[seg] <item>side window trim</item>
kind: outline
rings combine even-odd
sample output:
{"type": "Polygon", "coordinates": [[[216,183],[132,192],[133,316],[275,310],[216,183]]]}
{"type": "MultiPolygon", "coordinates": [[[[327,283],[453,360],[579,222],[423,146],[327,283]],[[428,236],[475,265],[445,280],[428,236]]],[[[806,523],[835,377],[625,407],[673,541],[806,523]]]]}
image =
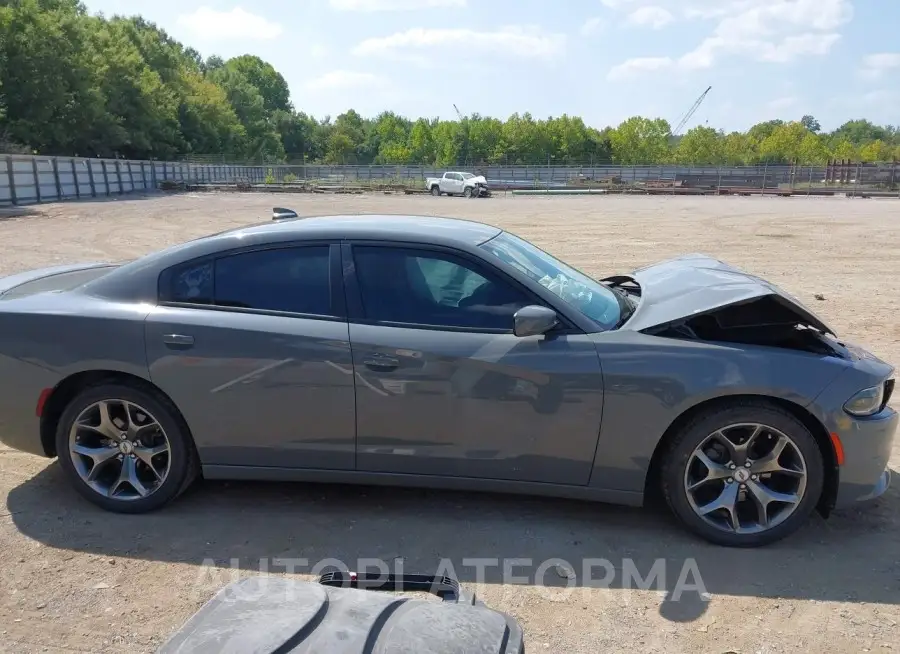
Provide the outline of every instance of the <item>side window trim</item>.
{"type": "Polygon", "coordinates": [[[174,307],[234,313],[267,315],[331,321],[347,321],[347,312],[346,295],[344,291],[341,263],[341,245],[332,241],[308,241],[298,242],[287,241],[276,243],[236,248],[205,255],[173,265],[161,271],[157,280],[157,306],[174,307]],[[312,314],[263,309],[236,307],[215,304],[215,264],[217,260],[246,253],[271,250],[298,249],[306,247],[322,247],[329,246],[329,291],[332,311],[331,315],[312,314]],[[168,289],[164,289],[164,283],[170,282],[169,277],[177,270],[187,267],[203,265],[208,262],[213,265],[213,304],[176,301],[165,297],[168,289]]]}
{"type": "MultiPolygon", "coordinates": [[[[547,306],[547,302],[535,294],[528,288],[501,270],[491,267],[484,262],[464,251],[444,246],[419,243],[384,241],[348,240],[341,243],[341,255],[343,275],[343,286],[346,297],[347,315],[349,323],[386,326],[440,331],[505,334],[511,334],[513,330],[498,328],[478,328],[385,321],[367,318],[364,309],[353,256],[353,247],[381,247],[408,251],[412,250],[437,254],[464,262],[476,273],[488,279],[495,279],[510,286],[527,297],[532,302],[537,305],[547,306]]],[[[552,331],[556,333],[583,333],[555,308],[551,306],[559,314],[560,324],[552,331]]]]}

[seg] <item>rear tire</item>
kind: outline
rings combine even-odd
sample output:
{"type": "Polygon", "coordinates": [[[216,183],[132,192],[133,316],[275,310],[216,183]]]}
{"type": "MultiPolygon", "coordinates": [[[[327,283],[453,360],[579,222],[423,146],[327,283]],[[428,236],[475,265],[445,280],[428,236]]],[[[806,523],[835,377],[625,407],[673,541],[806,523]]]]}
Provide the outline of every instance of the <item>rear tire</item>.
{"type": "Polygon", "coordinates": [[[85,388],[66,407],[57,426],[56,447],[60,464],[77,492],[94,504],[108,511],[123,513],[143,513],[163,507],[185,491],[199,474],[199,465],[193,441],[180,414],[170,401],[160,393],[126,384],[111,383],[85,388]]]}
{"type": "Polygon", "coordinates": [[[788,411],[769,403],[756,401],[737,401],[699,414],[679,431],[663,455],[661,477],[663,495],[672,511],[687,529],[712,543],[732,547],[758,547],[778,541],[792,534],[808,519],[818,503],[824,485],[824,463],[818,444],[808,428],[788,411]]]}

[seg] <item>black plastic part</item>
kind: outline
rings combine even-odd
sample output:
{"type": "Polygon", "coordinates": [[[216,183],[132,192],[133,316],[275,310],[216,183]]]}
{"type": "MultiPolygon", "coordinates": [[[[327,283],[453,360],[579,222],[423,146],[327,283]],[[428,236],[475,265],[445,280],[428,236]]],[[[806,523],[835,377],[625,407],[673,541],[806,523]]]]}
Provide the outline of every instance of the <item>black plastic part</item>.
{"type": "Polygon", "coordinates": [[[307,582],[276,576],[249,577],[228,585],[200,609],[158,650],[160,654],[525,654],[523,632],[516,619],[469,600],[454,579],[421,575],[397,575],[388,580],[383,576],[343,574],[339,572],[323,576],[324,583],[307,582]],[[438,594],[444,602],[399,596],[386,592],[370,592],[363,588],[411,591],[424,590],[438,594]],[[339,587],[355,583],[357,587],[339,587]]]}
{"type": "Polygon", "coordinates": [[[418,591],[431,593],[446,602],[475,604],[474,596],[468,597],[463,592],[458,581],[450,577],[415,574],[390,574],[362,573],[350,572],[346,575],[341,571],[333,571],[322,574],[319,579],[319,584],[335,587],[354,588],[370,590],[402,592],[418,591]]]}

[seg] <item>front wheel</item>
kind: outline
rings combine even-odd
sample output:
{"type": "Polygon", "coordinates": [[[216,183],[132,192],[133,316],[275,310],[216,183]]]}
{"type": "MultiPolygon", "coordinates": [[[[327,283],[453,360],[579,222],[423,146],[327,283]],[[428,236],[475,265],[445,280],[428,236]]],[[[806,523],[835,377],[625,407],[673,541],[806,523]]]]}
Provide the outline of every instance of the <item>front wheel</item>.
{"type": "Polygon", "coordinates": [[[463,195],[467,198],[471,198],[473,194],[473,189],[470,187],[465,187],[463,195]]]}
{"type": "Polygon", "coordinates": [[[431,195],[437,197],[441,195],[440,189],[439,186],[435,185],[431,187],[431,195]]]}
{"type": "Polygon", "coordinates": [[[78,492],[88,500],[109,511],[125,513],[142,513],[161,507],[171,501],[187,488],[196,476],[198,468],[194,447],[187,429],[174,406],[161,394],[124,384],[105,384],[85,389],[72,400],[61,416],[56,435],[57,452],[61,466],[78,492]]]}
{"type": "Polygon", "coordinates": [[[802,525],[814,510],[822,491],[824,480],[824,465],[820,449],[810,431],[789,412],[769,404],[753,402],[739,402],[703,413],[688,424],[677,435],[664,456],[661,481],[664,495],[671,509],[686,527],[703,538],[716,544],[735,547],[757,547],[783,539],[802,525]]]}

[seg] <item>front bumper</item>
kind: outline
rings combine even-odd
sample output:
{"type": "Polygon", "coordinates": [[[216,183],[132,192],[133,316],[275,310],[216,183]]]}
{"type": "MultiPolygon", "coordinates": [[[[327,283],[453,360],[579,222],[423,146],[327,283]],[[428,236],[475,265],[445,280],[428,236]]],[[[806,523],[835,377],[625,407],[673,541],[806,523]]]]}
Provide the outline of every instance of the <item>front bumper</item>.
{"type": "Polygon", "coordinates": [[[865,419],[847,417],[839,421],[839,430],[835,432],[843,445],[844,453],[844,464],[838,469],[839,481],[834,508],[841,508],[877,498],[885,492],[890,484],[891,474],[888,466],[900,417],[892,408],[886,407],[880,413],[865,419]]]}

